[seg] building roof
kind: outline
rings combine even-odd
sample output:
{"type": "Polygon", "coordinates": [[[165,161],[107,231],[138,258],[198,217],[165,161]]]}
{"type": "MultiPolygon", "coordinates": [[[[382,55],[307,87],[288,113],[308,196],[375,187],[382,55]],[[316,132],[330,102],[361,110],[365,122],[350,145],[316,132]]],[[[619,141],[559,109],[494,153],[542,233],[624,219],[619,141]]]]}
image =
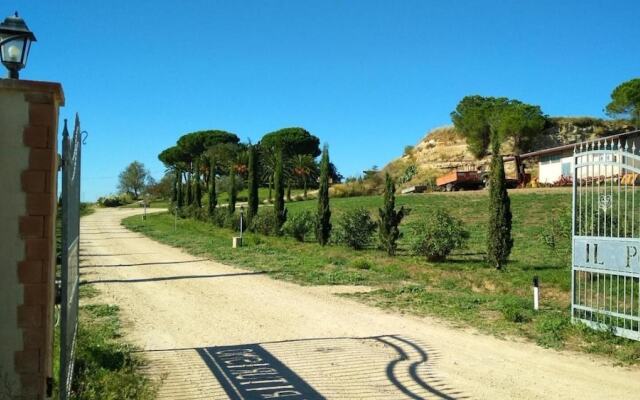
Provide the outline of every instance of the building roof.
{"type": "MultiPolygon", "coordinates": [[[[524,159],[546,155],[561,153],[569,150],[573,150],[576,145],[580,144],[579,142],[577,143],[568,144],[546,149],[531,152],[523,154],[519,158],[524,159]]],[[[627,132],[608,136],[585,142],[586,143],[593,142],[597,142],[605,139],[609,140],[613,140],[634,135],[639,134],[640,130],[635,130],[627,132]]]]}

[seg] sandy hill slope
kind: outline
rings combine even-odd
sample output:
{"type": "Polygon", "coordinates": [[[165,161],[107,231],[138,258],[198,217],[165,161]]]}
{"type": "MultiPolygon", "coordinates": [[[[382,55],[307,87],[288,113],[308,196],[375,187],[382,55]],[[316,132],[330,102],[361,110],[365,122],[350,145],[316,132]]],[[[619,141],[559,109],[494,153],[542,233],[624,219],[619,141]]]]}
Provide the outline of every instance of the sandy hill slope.
{"type": "MultiPolygon", "coordinates": [[[[409,151],[389,163],[384,169],[397,178],[403,187],[432,182],[437,177],[453,169],[466,170],[481,167],[487,168],[490,161],[489,157],[478,160],[468,151],[465,138],[451,125],[432,129],[409,151]]],[[[548,119],[547,127],[534,146],[532,150],[538,150],[596,138],[633,130],[632,126],[623,121],[607,120],[589,117],[553,117],[548,119]]],[[[537,171],[537,160],[528,160],[529,170],[535,175],[537,171]]],[[[505,143],[502,148],[502,154],[512,154],[512,143],[505,143]]],[[[505,163],[507,174],[514,174],[512,163],[505,163]]]]}

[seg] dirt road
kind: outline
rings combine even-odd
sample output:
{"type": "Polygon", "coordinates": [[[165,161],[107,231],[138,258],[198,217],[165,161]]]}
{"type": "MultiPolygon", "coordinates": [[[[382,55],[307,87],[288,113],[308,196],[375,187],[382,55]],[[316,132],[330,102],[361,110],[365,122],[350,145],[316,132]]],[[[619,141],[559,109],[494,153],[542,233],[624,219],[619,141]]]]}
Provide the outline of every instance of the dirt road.
{"type": "Polygon", "coordinates": [[[451,328],[434,320],[393,314],[335,296],[331,292],[350,288],[322,287],[304,287],[272,279],[264,275],[197,258],[124,229],[120,224],[121,218],[140,212],[140,210],[102,210],[82,219],[81,265],[82,281],[93,284],[102,291],[101,300],[121,306],[128,338],[140,347],[150,362],[149,373],[164,380],[158,397],[164,399],[395,399],[452,398],[508,399],[640,399],[640,370],[614,367],[579,354],[554,352],[529,343],[506,341],[451,328]]]}

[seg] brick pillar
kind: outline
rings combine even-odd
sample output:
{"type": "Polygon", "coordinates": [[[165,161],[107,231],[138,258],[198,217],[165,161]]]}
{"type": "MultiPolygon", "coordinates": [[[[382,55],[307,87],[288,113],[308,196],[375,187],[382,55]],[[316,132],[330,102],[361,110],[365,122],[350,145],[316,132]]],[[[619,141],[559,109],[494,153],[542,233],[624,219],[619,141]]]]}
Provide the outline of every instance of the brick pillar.
{"type": "Polygon", "coordinates": [[[54,83],[0,79],[0,209],[0,398],[43,399],[46,395],[46,379],[52,376],[53,312],[54,304],[55,252],[55,223],[57,192],[57,150],[58,108],[64,104],[64,96],[60,84],[54,83]]]}

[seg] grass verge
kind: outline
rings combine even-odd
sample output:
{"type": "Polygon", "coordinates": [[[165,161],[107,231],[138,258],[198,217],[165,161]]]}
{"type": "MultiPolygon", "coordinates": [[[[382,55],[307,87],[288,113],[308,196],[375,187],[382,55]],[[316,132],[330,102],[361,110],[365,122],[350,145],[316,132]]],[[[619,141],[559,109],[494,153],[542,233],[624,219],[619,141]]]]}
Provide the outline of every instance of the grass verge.
{"type": "MultiPolygon", "coordinates": [[[[71,398],[87,400],[115,400],[124,399],[149,400],[155,398],[155,384],[140,372],[140,368],[144,365],[144,361],[134,353],[136,349],[122,339],[119,309],[116,305],[98,304],[89,304],[80,306],[79,315],[79,327],[76,348],[76,356],[71,398]]],[[[55,380],[59,378],[59,351],[57,346],[59,342],[59,329],[56,329],[54,366],[55,380]]],[[[89,299],[97,295],[97,289],[91,286],[82,286],[80,292],[81,299],[89,299]]],[[[59,398],[59,393],[57,389],[54,398],[59,398]]]]}
{"type": "MultiPolygon", "coordinates": [[[[173,216],[165,213],[150,215],[145,223],[136,216],[123,220],[124,226],[161,242],[184,249],[194,255],[204,256],[233,265],[265,272],[273,277],[308,285],[327,285],[344,284],[373,286],[375,291],[349,295],[363,302],[398,311],[439,317],[456,326],[470,326],[494,335],[524,337],[545,347],[570,349],[602,355],[622,364],[636,364],[640,362],[640,343],[616,337],[607,332],[595,332],[570,323],[570,270],[566,258],[543,247],[538,238],[549,222],[549,216],[558,214],[571,205],[571,193],[566,191],[524,191],[510,193],[514,218],[513,233],[515,244],[507,271],[499,272],[484,263],[488,199],[486,193],[431,194],[399,197],[398,204],[410,207],[412,212],[403,224],[415,223],[435,208],[444,209],[464,221],[471,235],[467,248],[454,252],[446,262],[432,263],[409,254],[406,239],[401,239],[398,256],[390,257],[374,248],[357,251],[334,245],[322,247],[312,242],[301,243],[287,237],[269,237],[248,233],[245,238],[246,247],[231,249],[231,231],[218,228],[209,223],[187,219],[179,221],[175,231],[173,216]],[[531,282],[534,275],[539,276],[542,286],[542,309],[536,313],[532,309],[531,282]]],[[[376,214],[383,201],[379,196],[331,199],[333,218],[349,208],[364,207],[376,214]]],[[[289,213],[295,213],[306,209],[315,210],[315,201],[288,203],[289,213]]]]}

